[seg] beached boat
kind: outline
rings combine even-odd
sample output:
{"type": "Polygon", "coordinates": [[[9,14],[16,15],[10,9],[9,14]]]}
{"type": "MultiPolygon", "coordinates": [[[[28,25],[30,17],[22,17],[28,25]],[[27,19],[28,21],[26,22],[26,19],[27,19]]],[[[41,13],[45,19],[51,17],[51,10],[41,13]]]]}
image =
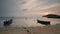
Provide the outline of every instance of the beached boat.
{"type": "Polygon", "coordinates": [[[12,19],[11,19],[7,21],[2,22],[4,23],[4,26],[8,26],[8,25],[12,24],[12,19]]]}
{"type": "Polygon", "coordinates": [[[50,25],[50,21],[45,21],[37,20],[37,24],[38,23],[45,25],[50,25]]]}

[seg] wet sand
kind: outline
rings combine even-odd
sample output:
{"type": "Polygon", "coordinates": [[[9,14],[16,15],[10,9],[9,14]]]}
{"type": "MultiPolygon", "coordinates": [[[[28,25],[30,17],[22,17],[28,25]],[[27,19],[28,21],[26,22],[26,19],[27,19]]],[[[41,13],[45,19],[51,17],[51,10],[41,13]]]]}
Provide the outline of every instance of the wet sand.
{"type": "Polygon", "coordinates": [[[60,34],[60,24],[56,24],[58,25],[47,26],[39,27],[40,26],[36,27],[21,27],[9,28],[0,28],[0,34],[60,34]]]}

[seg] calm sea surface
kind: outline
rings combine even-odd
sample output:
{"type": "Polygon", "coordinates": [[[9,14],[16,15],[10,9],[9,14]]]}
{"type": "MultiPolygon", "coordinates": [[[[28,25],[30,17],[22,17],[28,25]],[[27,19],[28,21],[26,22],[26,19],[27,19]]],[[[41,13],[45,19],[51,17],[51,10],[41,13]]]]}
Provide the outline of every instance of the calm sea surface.
{"type": "MultiPolygon", "coordinates": [[[[45,25],[37,23],[37,19],[45,21],[50,21],[51,23],[50,22],[51,25],[60,24],[60,19],[51,19],[53,18],[49,19],[51,18],[39,17],[14,17],[13,19],[13,23],[9,26],[7,27],[28,27],[41,26],[45,26],[45,25]]],[[[0,27],[4,27],[3,22],[6,20],[8,20],[12,17],[3,17],[1,18],[0,16],[0,27]]]]}

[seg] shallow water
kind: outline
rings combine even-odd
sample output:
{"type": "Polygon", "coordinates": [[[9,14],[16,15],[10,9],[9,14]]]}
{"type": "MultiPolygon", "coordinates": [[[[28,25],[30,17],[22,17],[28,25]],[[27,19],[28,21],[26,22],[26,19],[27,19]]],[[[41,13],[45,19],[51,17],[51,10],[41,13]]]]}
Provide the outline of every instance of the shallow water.
{"type": "MultiPolygon", "coordinates": [[[[46,26],[38,23],[37,24],[37,19],[45,21],[50,21],[51,23],[49,24],[53,25],[58,24],[60,23],[60,19],[51,19],[53,18],[49,19],[51,18],[39,17],[26,17],[20,18],[22,17],[18,18],[17,17],[13,18],[13,23],[9,26],[7,27],[29,27],[42,26],[46,26]]],[[[0,27],[4,27],[3,22],[6,20],[10,19],[11,17],[7,18],[3,19],[5,18],[0,18],[0,27]]]]}

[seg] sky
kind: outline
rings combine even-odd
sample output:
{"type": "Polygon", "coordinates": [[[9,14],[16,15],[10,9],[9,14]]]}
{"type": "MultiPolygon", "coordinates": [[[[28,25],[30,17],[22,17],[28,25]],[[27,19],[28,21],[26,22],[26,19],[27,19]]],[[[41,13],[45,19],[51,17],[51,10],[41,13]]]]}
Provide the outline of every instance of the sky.
{"type": "Polygon", "coordinates": [[[17,17],[26,16],[32,16],[44,14],[54,13],[55,15],[55,13],[60,15],[59,12],[60,14],[60,0],[0,0],[0,10],[1,8],[0,12],[0,16],[19,16],[17,17]]]}

